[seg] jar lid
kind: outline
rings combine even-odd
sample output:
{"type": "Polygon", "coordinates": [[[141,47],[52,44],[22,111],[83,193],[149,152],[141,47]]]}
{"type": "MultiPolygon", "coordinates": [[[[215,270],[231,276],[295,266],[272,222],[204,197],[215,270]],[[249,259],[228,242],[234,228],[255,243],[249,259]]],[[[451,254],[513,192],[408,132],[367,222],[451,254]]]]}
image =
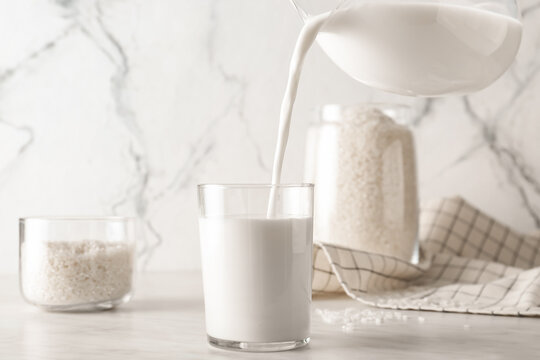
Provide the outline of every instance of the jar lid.
{"type": "Polygon", "coordinates": [[[319,122],[341,122],[355,118],[355,114],[363,113],[370,110],[378,110],[395,121],[396,123],[405,125],[410,123],[410,107],[403,104],[381,103],[360,103],[356,104],[347,105],[339,104],[328,104],[321,106],[317,109],[319,122]]]}

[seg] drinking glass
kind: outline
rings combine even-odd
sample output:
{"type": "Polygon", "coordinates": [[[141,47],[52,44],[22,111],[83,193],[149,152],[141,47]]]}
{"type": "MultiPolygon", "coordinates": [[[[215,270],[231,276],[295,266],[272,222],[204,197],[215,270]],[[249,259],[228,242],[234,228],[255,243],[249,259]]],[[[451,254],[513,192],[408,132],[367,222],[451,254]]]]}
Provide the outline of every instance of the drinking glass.
{"type": "Polygon", "coordinates": [[[24,299],[29,303],[49,311],[88,311],[109,309],[129,301],[133,292],[133,279],[135,271],[135,245],[138,232],[137,218],[124,217],[26,217],[19,220],[20,237],[19,266],[20,289],[24,299]]]}
{"type": "Polygon", "coordinates": [[[250,351],[273,351],[288,350],[306,345],[309,341],[311,289],[313,192],[313,184],[285,185],[235,185],[205,184],[198,187],[200,217],[199,224],[201,247],[206,326],[209,344],[222,348],[250,351]],[[275,199],[275,207],[271,217],[266,216],[272,188],[275,199]]]}

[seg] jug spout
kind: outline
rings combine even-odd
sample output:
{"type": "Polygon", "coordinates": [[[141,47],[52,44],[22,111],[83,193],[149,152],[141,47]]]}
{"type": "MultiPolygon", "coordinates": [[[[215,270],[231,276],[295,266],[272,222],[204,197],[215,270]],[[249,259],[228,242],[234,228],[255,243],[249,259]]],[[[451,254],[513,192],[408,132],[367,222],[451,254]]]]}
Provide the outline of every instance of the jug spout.
{"type": "Polygon", "coordinates": [[[309,17],[341,9],[352,6],[353,2],[350,0],[290,0],[290,2],[304,23],[309,17]]]}
{"type": "Polygon", "coordinates": [[[291,3],[300,17],[302,21],[304,21],[308,18],[308,14],[306,12],[300,5],[297,0],[290,0],[291,3]]]}

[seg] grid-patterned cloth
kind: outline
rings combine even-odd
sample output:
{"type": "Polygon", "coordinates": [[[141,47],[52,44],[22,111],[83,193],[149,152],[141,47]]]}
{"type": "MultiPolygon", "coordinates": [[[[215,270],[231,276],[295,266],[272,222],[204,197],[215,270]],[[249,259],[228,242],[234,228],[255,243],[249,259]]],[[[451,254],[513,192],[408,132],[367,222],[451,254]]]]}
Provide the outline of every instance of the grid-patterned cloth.
{"type": "Polygon", "coordinates": [[[494,220],[460,198],[448,198],[431,203],[422,209],[420,219],[420,262],[415,265],[393,257],[359,251],[328,244],[317,244],[314,249],[314,269],[313,292],[329,292],[344,291],[353,298],[363,303],[383,308],[423,310],[521,316],[540,316],[540,236],[529,236],[520,234],[494,220]]]}

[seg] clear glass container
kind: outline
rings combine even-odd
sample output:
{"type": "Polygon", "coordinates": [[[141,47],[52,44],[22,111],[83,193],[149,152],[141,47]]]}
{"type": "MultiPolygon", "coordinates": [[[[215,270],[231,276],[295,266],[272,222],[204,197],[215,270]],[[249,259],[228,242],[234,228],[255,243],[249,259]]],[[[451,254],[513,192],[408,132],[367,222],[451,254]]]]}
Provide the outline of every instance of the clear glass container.
{"type": "Polygon", "coordinates": [[[292,349],[306,345],[309,341],[311,307],[313,186],[309,184],[289,185],[230,185],[208,184],[198,186],[200,218],[199,217],[206,327],[208,340],[211,345],[227,349],[250,351],[278,351],[292,349]],[[271,193],[275,198],[272,216],[267,216],[271,193]]]}
{"type": "Polygon", "coordinates": [[[137,219],[122,217],[91,218],[87,217],[26,217],[19,220],[20,243],[19,260],[19,276],[21,293],[27,302],[49,311],[82,311],[105,310],[129,301],[133,293],[133,285],[135,270],[135,249],[137,234],[137,219]]]}
{"type": "Polygon", "coordinates": [[[462,95],[480,90],[490,85],[504,73],[512,63],[519,49],[522,33],[519,8],[516,0],[391,0],[387,1],[373,0],[291,0],[304,22],[325,20],[317,38],[317,43],[333,62],[351,77],[369,86],[402,95],[423,96],[462,95]]]}
{"type": "Polygon", "coordinates": [[[361,104],[352,106],[328,105],[319,108],[317,121],[311,124],[307,137],[305,167],[305,180],[315,184],[314,223],[314,241],[400,258],[407,261],[417,262],[418,252],[418,203],[414,141],[411,131],[403,123],[407,122],[409,109],[405,106],[386,104],[361,104]]]}

